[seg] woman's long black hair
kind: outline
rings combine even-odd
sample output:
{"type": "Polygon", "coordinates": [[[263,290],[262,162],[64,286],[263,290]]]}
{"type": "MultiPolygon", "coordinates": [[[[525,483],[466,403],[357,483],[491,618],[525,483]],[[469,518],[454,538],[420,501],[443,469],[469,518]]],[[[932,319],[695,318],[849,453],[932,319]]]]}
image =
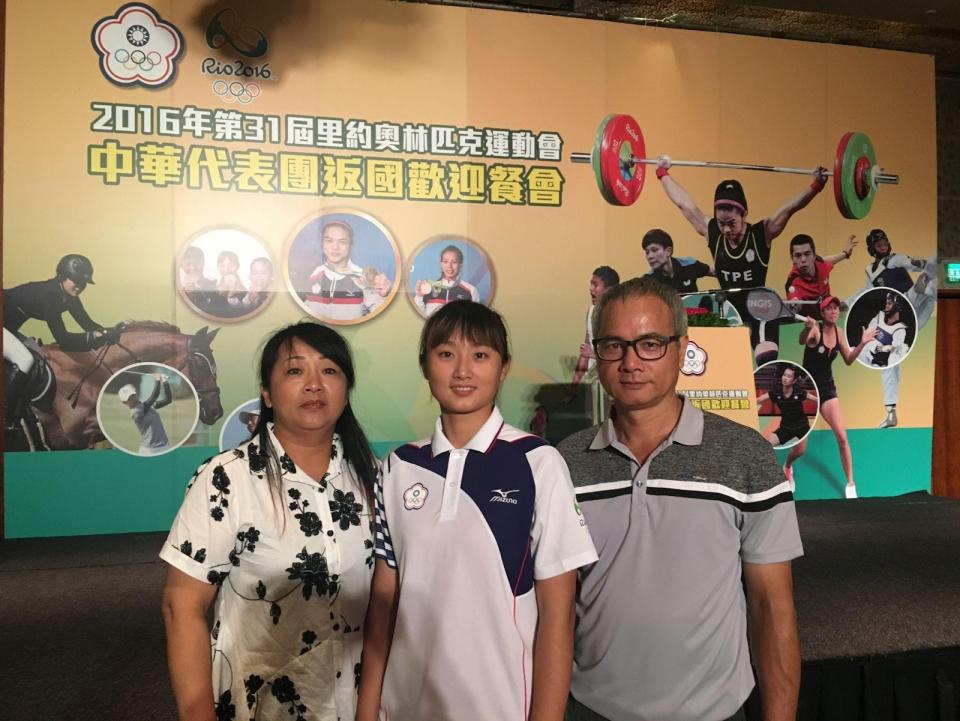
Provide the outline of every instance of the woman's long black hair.
{"type": "MultiPolygon", "coordinates": [[[[321,353],[340,368],[346,378],[348,393],[347,403],[335,426],[335,431],[341,439],[345,459],[349,462],[360,481],[372,509],[373,490],[378,470],[377,462],[365,434],[355,416],[349,401],[349,393],[355,385],[355,372],[349,348],[344,338],[332,328],[315,322],[302,321],[277,330],[264,344],[260,359],[259,372],[261,388],[269,390],[272,371],[282,352],[289,351],[294,340],[299,340],[321,353]]],[[[280,461],[266,425],[274,420],[273,409],[266,405],[261,394],[259,418],[251,440],[256,439],[265,458],[267,478],[280,504],[284,502],[280,483],[281,471],[280,461]]]]}

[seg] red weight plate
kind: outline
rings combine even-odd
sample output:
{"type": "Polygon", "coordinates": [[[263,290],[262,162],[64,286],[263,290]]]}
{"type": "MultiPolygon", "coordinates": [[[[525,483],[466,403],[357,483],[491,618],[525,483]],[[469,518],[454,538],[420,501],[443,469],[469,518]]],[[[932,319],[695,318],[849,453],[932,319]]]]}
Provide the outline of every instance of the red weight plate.
{"type": "Polygon", "coordinates": [[[861,200],[866,198],[870,192],[871,179],[870,177],[872,166],[871,160],[865,156],[859,156],[855,167],[854,176],[855,187],[857,195],[861,200]]]}
{"type": "Polygon", "coordinates": [[[599,162],[603,187],[606,196],[617,204],[624,206],[632,205],[640,195],[645,180],[645,165],[630,162],[631,158],[645,158],[645,146],[642,133],[634,118],[628,115],[614,115],[607,123],[603,133],[599,157],[599,162]]]}
{"type": "Polygon", "coordinates": [[[854,134],[851,131],[842,136],[837,148],[833,172],[833,185],[836,203],[843,217],[850,219],[854,218],[850,210],[847,206],[844,196],[842,178],[842,171],[844,158],[848,143],[854,134]]]}

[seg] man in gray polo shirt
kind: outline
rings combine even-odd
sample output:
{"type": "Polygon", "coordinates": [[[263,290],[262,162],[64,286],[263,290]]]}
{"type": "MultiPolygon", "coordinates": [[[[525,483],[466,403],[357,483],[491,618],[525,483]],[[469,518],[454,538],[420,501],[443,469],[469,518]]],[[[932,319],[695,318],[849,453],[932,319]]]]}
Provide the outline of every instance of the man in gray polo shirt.
{"type": "Polygon", "coordinates": [[[603,425],[573,434],[558,446],[571,471],[580,505],[599,555],[599,561],[581,571],[577,603],[575,662],[567,721],[714,721],[743,718],[742,707],[754,685],[747,635],[748,620],[765,721],[795,719],[800,665],[790,560],[803,554],[792,496],[772,449],[757,432],[716,415],[698,410],[675,391],[687,344],[685,311],[677,292],[652,278],[639,278],[622,284],[599,299],[594,316],[594,342],[601,384],[613,400],[612,418],[603,425]]]}

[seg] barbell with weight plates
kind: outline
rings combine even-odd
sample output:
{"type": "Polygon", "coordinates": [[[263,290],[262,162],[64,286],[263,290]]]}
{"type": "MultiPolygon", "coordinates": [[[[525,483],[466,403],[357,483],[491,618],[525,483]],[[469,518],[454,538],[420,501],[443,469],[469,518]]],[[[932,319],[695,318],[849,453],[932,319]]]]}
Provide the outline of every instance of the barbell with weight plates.
{"type": "MultiPolygon", "coordinates": [[[[570,153],[571,162],[592,164],[597,184],[602,196],[611,204],[625,206],[633,204],[639,196],[644,184],[647,165],[657,165],[658,159],[646,157],[645,144],[640,126],[632,116],[624,114],[613,114],[605,117],[599,126],[591,153],[570,153]]],[[[824,174],[833,178],[834,196],[841,215],[851,219],[862,219],[868,214],[874,201],[879,184],[899,184],[899,175],[884,173],[876,162],[876,155],[869,137],[864,133],[848,132],[841,138],[835,154],[833,170],[824,174]]],[[[727,162],[671,160],[671,166],[716,168],[812,175],[815,170],[787,167],[727,162]]]]}

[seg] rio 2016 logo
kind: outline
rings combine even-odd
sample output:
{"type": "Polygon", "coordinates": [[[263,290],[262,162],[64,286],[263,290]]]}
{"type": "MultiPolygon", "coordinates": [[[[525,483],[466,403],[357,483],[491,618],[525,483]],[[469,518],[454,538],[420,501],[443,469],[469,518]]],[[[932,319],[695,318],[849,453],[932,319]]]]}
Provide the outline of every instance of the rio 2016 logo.
{"type": "Polygon", "coordinates": [[[130,86],[139,85],[152,88],[162,87],[173,81],[177,63],[183,52],[184,46],[183,38],[178,28],[162,19],[152,7],[139,3],[130,3],[119,8],[114,15],[103,18],[92,28],[91,39],[94,47],[100,57],[100,70],[110,82],[120,86],[130,86]]]}

